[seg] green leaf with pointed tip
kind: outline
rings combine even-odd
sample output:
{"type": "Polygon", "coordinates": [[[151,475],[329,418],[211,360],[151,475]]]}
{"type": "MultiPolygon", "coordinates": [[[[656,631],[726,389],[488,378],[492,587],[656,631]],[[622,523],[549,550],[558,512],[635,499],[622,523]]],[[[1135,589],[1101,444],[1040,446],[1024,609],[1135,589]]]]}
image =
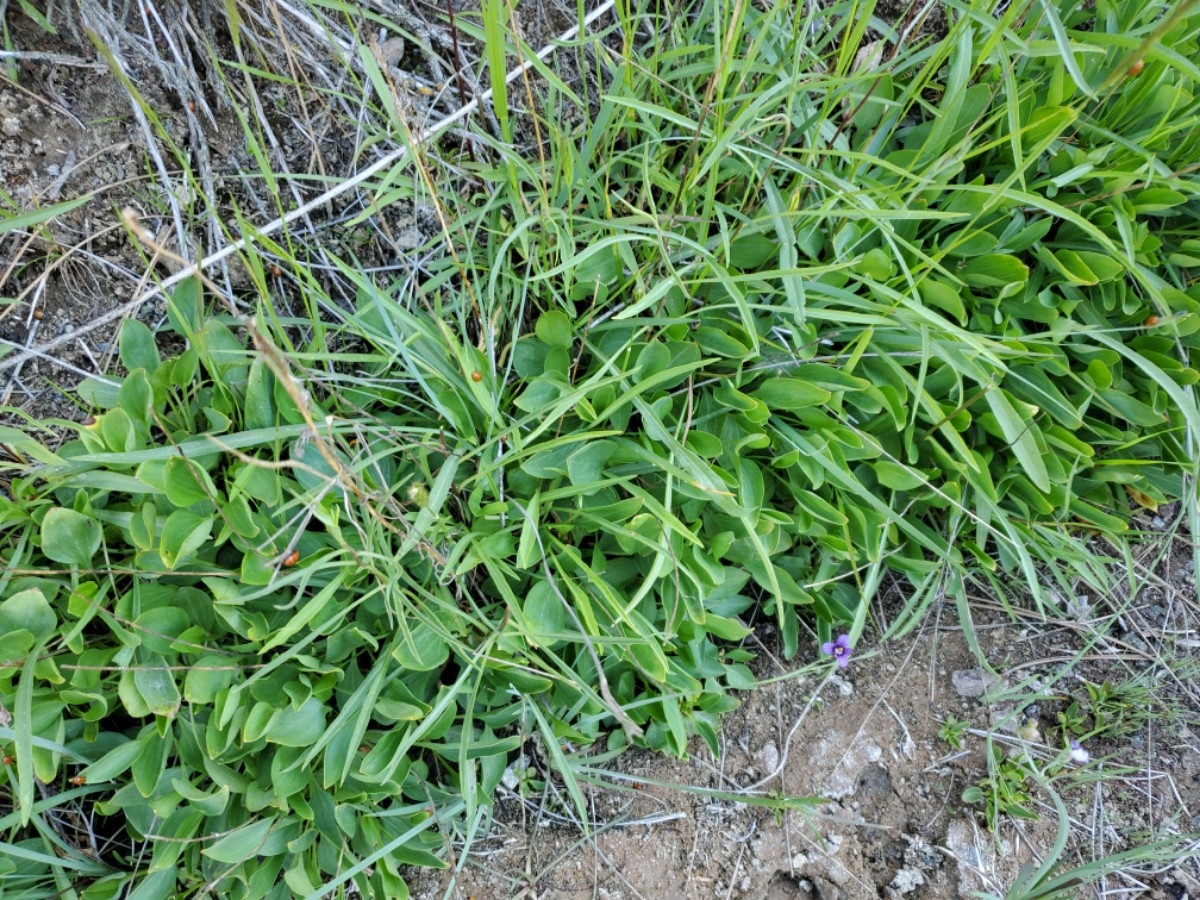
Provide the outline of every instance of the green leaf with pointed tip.
{"type": "Polygon", "coordinates": [[[202,320],[201,299],[201,285],[198,277],[189,277],[178,284],[168,299],[167,309],[169,322],[173,330],[181,336],[190,339],[199,328],[202,320]]]}
{"type": "Polygon", "coordinates": [[[544,579],[536,582],[528,592],[523,609],[525,623],[530,633],[530,638],[541,646],[551,648],[563,642],[560,637],[565,626],[566,616],[564,604],[550,583],[544,579]]]}
{"type": "Polygon", "coordinates": [[[235,672],[235,668],[228,657],[209,654],[202,657],[190,666],[185,679],[183,695],[189,703],[200,705],[214,702],[219,695],[231,686],[235,672]]]}
{"type": "Polygon", "coordinates": [[[124,380],[118,392],[118,405],[130,418],[134,422],[147,425],[151,420],[151,412],[153,404],[153,392],[147,370],[138,368],[132,371],[124,380]]]}
{"type": "Polygon", "coordinates": [[[908,467],[888,460],[878,460],[871,464],[881,485],[896,490],[906,491],[915,489],[927,483],[927,479],[919,472],[908,467]]]}
{"type": "Polygon", "coordinates": [[[218,500],[216,489],[210,476],[194,461],[175,455],[164,461],[163,482],[168,500],[177,507],[187,507],[205,500],[218,500]]]}
{"type": "Polygon", "coordinates": [[[160,554],[165,564],[170,568],[174,569],[184,560],[205,544],[211,533],[213,523],[211,517],[199,515],[188,510],[177,510],[168,516],[163,528],[160,549],[160,554]]]}
{"type": "Polygon", "coordinates": [[[411,633],[402,637],[392,655],[404,668],[416,671],[430,671],[443,665],[449,657],[449,648],[443,639],[426,624],[422,622],[412,628],[411,633]]]}
{"type": "MultiPolygon", "coordinates": [[[[11,215],[6,211],[0,217],[0,235],[13,231],[22,231],[39,227],[54,218],[78,208],[93,199],[94,194],[89,194],[48,206],[44,206],[24,213],[11,215]]],[[[33,5],[26,3],[21,3],[23,10],[29,15],[44,22],[43,29],[51,34],[55,33],[48,20],[44,19],[33,5]]]]}
{"type": "Polygon", "coordinates": [[[569,479],[573,485],[582,485],[600,481],[606,464],[618,447],[613,441],[601,439],[586,442],[567,457],[566,462],[569,479]]]}
{"type": "Polygon", "coordinates": [[[133,680],[138,692],[151,713],[169,718],[174,717],[180,708],[181,698],[172,673],[161,655],[149,654],[144,657],[145,661],[134,670],[133,680]]]}
{"type": "Polygon", "coordinates": [[[1187,202],[1187,197],[1183,194],[1167,188],[1149,188],[1138,193],[1132,199],[1133,206],[1137,213],[1144,215],[1161,215],[1187,202]]]}
{"type": "Polygon", "coordinates": [[[931,278],[927,278],[919,285],[919,292],[922,302],[929,306],[938,308],[954,317],[956,321],[963,323],[967,317],[960,290],[945,282],[931,278]]]}
{"type": "Polygon", "coordinates": [[[1006,288],[1016,285],[1024,284],[1028,279],[1029,273],[1028,267],[1014,256],[1006,254],[985,254],[967,261],[961,268],[962,278],[972,287],[995,287],[1006,288]]]}
{"type": "Polygon", "coordinates": [[[119,340],[119,354],[122,363],[130,373],[139,368],[149,372],[153,372],[161,362],[153,334],[143,322],[134,318],[128,318],[122,325],[119,340]]]}
{"type": "Polygon", "coordinates": [[[127,900],[169,900],[177,895],[176,891],[179,877],[179,871],[177,867],[171,866],[167,868],[150,871],[141,881],[136,888],[128,895],[127,900]]]}
{"type": "Polygon", "coordinates": [[[226,835],[207,847],[202,851],[203,855],[219,863],[234,865],[257,854],[269,835],[276,820],[267,818],[249,824],[226,835]]]}
{"type": "Polygon", "coordinates": [[[102,410],[111,409],[118,405],[120,382],[109,377],[91,376],[80,382],[76,389],[79,396],[89,406],[102,410]]]}
{"type": "Polygon", "coordinates": [[[276,379],[269,369],[264,359],[258,358],[251,364],[248,376],[243,416],[246,429],[273,428],[276,424],[278,415],[275,400],[275,389],[276,379]]]}
{"type": "Polygon", "coordinates": [[[1002,388],[996,387],[986,391],[985,396],[989,407],[995,416],[1004,437],[1018,461],[1034,485],[1043,491],[1049,491],[1051,484],[1046,466],[1032,430],[1037,427],[1034,422],[1024,420],[1018,413],[1007,393],[1002,388]]]}
{"type": "Polygon", "coordinates": [[[818,405],[828,402],[832,396],[831,392],[820,386],[800,379],[785,376],[766,379],[751,395],[773,410],[796,410],[818,405]]]}
{"type": "Polygon", "coordinates": [[[109,781],[124,773],[142,753],[144,748],[140,740],[128,740],[115,747],[94,763],[79,773],[85,777],[88,783],[93,783],[109,781]]]}
{"type": "Polygon", "coordinates": [[[309,697],[297,710],[289,704],[274,713],[263,735],[267,741],[288,747],[309,747],[324,733],[326,718],[324,705],[316,697],[309,697]]]}
{"type": "Polygon", "coordinates": [[[538,539],[540,498],[541,493],[537,490],[525,508],[516,557],[516,566],[521,569],[527,569],[533,566],[541,557],[541,547],[538,539]]]}
{"type": "Polygon", "coordinates": [[[17,687],[13,717],[16,735],[15,745],[17,758],[16,763],[18,785],[16,795],[19,818],[22,827],[27,825],[32,817],[35,793],[33,748],[34,744],[33,696],[36,677],[35,670],[39,655],[45,644],[44,640],[37,643],[35,649],[25,660],[17,687]]]}

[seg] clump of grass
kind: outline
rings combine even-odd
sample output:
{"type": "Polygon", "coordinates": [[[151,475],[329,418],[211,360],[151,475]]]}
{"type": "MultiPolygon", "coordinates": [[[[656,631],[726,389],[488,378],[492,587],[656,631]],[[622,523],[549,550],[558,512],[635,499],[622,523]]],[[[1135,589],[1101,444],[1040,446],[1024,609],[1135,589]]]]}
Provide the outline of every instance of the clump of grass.
{"type": "MultiPolygon", "coordinates": [[[[2,851],[21,862],[14,888],[34,892],[86,874],[89,897],[114,896],[136,881],[140,898],[198,891],[314,898],[334,890],[403,898],[402,864],[439,866],[445,841],[469,842],[487,827],[492,795],[513,756],[534,744],[561,776],[580,820],[586,820],[578,747],[640,744],[682,756],[694,735],[716,748],[716,721],[753,682],[741,640],[769,620],[787,657],[810,654],[840,631],[861,642],[873,588],[887,571],[909,580],[913,598],[891,632],[904,633],[942,591],[965,603],[967,579],[1020,577],[1037,604],[1051,603],[1042,576],[1065,586],[1090,571],[1080,531],[1120,535],[1134,503],[1185,496],[1195,482],[1197,294],[1195,41],[1200,18],[1162,4],[1112,3],[1066,12],[1051,3],[952,3],[946,37],[911,44],[852,2],[822,8],[707,2],[679,17],[651,4],[622,10],[623,33],[655,35],[645,46],[582,40],[599,76],[583,93],[552,77],[507,95],[525,108],[498,115],[506,142],[519,122],[538,144],[527,154],[484,134],[492,163],[445,165],[425,153],[381,69],[360,53],[365,80],[411,150],[409,167],[367,187],[436,208],[446,252],[389,283],[330,253],[351,303],[303,278],[305,316],[285,314],[263,289],[245,317],[210,308],[196,279],[171,294],[168,323],[188,349],[164,360],[149,329],[130,321],[120,335],[121,383],[93,381],[80,391],[98,412],[54,451],[10,428],[12,494],[4,503],[0,698],[11,713],[13,834],[2,851]],[[85,848],[50,827],[52,809],[89,806],[113,841],[85,848]],[[72,788],[38,800],[35,779],[72,788]],[[483,187],[462,193],[461,171],[483,187]]],[[[486,7],[491,84],[514,58],[528,59],[498,4],[486,7]]]]}

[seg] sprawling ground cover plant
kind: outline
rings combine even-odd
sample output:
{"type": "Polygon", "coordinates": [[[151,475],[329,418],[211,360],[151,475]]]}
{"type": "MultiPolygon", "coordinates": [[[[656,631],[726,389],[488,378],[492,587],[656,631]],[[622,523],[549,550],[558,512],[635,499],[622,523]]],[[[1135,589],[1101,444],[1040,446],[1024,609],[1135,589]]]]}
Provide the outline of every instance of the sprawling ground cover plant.
{"type": "MultiPolygon", "coordinates": [[[[448,252],[390,284],[344,264],[356,303],[343,309],[295,261],[310,316],[284,317],[269,299],[260,259],[246,258],[263,298],[245,318],[210,308],[196,280],[172,295],[169,324],[188,349],[166,360],[146,326],[130,321],[120,336],[121,373],[80,390],[97,411],[56,451],[11,428],[3,441],[24,457],[2,506],[1,685],[13,806],[3,860],[13,889],[53,892],[86,875],[85,897],[116,897],[135,879],[138,899],[208,890],[234,897],[315,897],[353,882],[367,896],[403,897],[402,864],[435,865],[448,836],[470,840],[487,829],[491,794],[518,752],[557,770],[583,816],[576,776],[586,752],[638,743],[681,755],[694,734],[716,747],[717,719],[753,681],[741,643],[754,623],[773,623],[786,656],[861,643],[869,598],[886,571],[909,580],[913,597],[892,633],[911,627],[937,595],[964,598],[968,578],[1019,579],[1037,603],[1054,602],[1044,585],[1102,576],[1079,535],[1120,533],[1131,508],[1189,494],[1200,420],[1191,392],[1199,321],[1197,18],[1186,7],[1127,2],[950,5],[948,34],[921,41],[848,2],[801,15],[794,6],[711,3],[686,11],[654,7],[626,12],[624,35],[653,31],[648,47],[587,45],[604,91],[579,95],[557,79],[524,95],[527,116],[501,116],[505,139],[522,127],[535,150],[522,156],[495,142],[494,165],[445,170],[414,146],[415,173],[391,173],[378,192],[438,204],[448,252]],[[50,827],[49,816],[75,810],[94,817],[89,828],[50,827]],[[465,171],[478,187],[460,200],[447,188],[465,171]]],[[[493,84],[506,61],[492,9],[493,84]]],[[[397,105],[397,136],[413,139],[397,105]]]]}

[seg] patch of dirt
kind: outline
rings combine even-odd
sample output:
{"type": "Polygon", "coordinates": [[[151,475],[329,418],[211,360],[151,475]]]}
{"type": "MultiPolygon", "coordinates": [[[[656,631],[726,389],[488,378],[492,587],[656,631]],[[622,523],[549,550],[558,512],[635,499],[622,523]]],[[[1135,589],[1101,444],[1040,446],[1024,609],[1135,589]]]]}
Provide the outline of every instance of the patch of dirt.
{"type": "MultiPolygon", "coordinates": [[[[94,193],[99,199],[57,217],[50,225],[31,233],[16,231],[0,236],[0,291],[10,301],[0,312],[0,337],[18,347],[37,347],[50,339],[67,336],[113,307],[115,298],[126,292],[130,274],[145,268],[113,214],[114,202],[131,202],[143,189],[145,150],[131,117],[128,98],[95,55],[66,38],[47,35],[22,16],[9,14],[14,43],[28,56],[17,63],[17,80],[0,79],[0,180],[9,196],[23,209],[34,210],[94,193]]],[[[105,370],[110,359],[115,325],[73,341],[68,337],[52,358],[35,358],[0,377],[1,401],[31,410],[38,418],[78,418],[77,408],[65,392],[86,375],[105,370]]],[[[148,82],[142,89],[160,106],[163,96],[148,82]]]]}
{"type": "MultiPolygon", "coordinates": [[[[1188,679],[1196,668],[1189,656],[1196,625],[1195,585],[1187,542],[1180,536],[1146,545],[1145,560],[1156,568],[1134,573],[1144,585],[1135,597],[1089,597],[1087,619],[1042,621],[1030,613],[1013,618],[983,597],[975,608],[978,644],[994,675],[977,664],[951,605],[932,612],[917,633],[879,648],[861,647],[846,670],[785,676],[753,691],[723,723],[721,753],[715,758],[698,739],[684,762],[637,751],[619,759],[603,787],[583,785],[595,830],[587,837],[571,823],[575,816],[561,786],[523,798],[503,789],[494,827],[454,869],[413,875],[413,897],[548,899],[741,898],[748,900],[853,900],[866,897],[950,900],[983,891],[1002,896],[1029,868],[1039,867],[1054,844],[1059,823],[1050,798],[1031,781],[1027,786],[1036,822],[1003,817],[996,834],[985,828],[982,804],[964,804],[963,791],[989,777],[987,736],[1009,757],[1028,753],[1050,774],[1070,816],[1071,836],[1060,871],[1145,843],[1153,836],[1186,834],[1200,828],[1200,699],[1188,679]],[[1087,704],[1086,684],[1123,683],[1149,684],[1145,709],[1128,711],[1134,730],[1085,741],[1090,763],[1071,762],[1058,717],[1074,701],[1087,704]],[[970,724],[957,750],[938,735],[947,720],[970,724]],[[769,804],[776,798],[814,798],[807,808],[776,812],[769,804]],[[1143,635],[1144,651],[1127,650],[1136,634],[1143,635]]],[[[1184,863],[1121,866],[1095,889],[1080,887],[1074,896],[1198,896],[1200,871],[1193,857],[1184,863]]],[[[783,673],[763,655],[762,682],[783,673]]]]}
{"type": "MultiPolygon", "coordinates": [[[[58,34],[48,34],[9,3],[4,16],[15,47],[11,77],[0,71],[0,184],[20,213],[32,215],[55,204],[81,201],[42,225],[0,232],[0,403],[23,410],[36,419],[81,419],[87,412],[71,391],[83,378],[109,371],[122,318],[135,315],[155,328],[163,322],[166,303],[150,289],[189,262],[226,250],[240,237],[242,218],[263,225],[278,215],[280,202],[298,207],[397,146],[377,139],[390,126],[374,95],[355,95],[336,32],[328,33],[291,8],[242,19],[240,49],[233,47],[220,2],[187,4],[173,16],[155,6],[110,2],[57,12],[58,34]],[[131,208],[158,248],[138,243],[120,217],[131,208]],[[102,54],[76,30],[84,24],[101,32],[102,54]],[[239,60],[268,74],[246,75],[234,68],[239,60]],[[260,143],[256,150],[247,145],[248,132],[260,143]],[[270,29],[286,26],[286,41],[270,29]],[[266,185],[265,165],[276,185],[266,185]]],[[[369,181],[275,233],[312,271],[277,271],[269,285],[251,278],[236,255],[224,257],[207,268],[214,288],[231,299],[268,291],[284,315],[312,277],[339,301],[350,304],[329,253],[352,257],[369,273],[403,269],[406,254],[439,231],[433,212],[407,201],[379,205],[369,181]]],[[[414,28],[428,39],[391,59],[388,76],[415,129],[453,109],[457,99],[436,85],[437,60],[451,39],[410,11],[398,10],[394,28],[414,28]]]]}

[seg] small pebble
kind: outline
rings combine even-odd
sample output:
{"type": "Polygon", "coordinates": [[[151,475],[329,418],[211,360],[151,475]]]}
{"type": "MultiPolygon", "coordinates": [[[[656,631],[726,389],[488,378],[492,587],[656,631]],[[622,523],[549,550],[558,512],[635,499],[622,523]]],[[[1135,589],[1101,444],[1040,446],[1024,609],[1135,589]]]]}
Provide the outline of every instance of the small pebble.
{"type": "Polygon", "coordinates": [[[403,38],[397,36],[393,36],[384,41],[379,47],[380,57],[385,64],[391,66],[397,66],[400,62],[406,51],[406,44],[403,38]]]}
{"type": "Polygon", "coordinates": [[[20,134],[22,129],[21,122],[19,118],[15,116],[5,116],[0,124],[0,127],[6,135],[14,137],[20,134]]]}
{"type": "Polygon", "coordinates": [[[912,893],[926,882],[921,872],[911,868],[901,868],[896,874],[889,886],[892,890],[901,895],[912,893]]]}
{"type": "Polygon", "coordinates": [[[969,669],[957,670],[952,673],[951,678],[955,692],[962,698],[977,698],[982,696],[991,685],[995,683],[995,679],[984,672],[982,668],[976,667],[969,669]]]}
{"type": "Polygon", "coordinates": [[[780,760],[780,754],[774,742],[768,742],[762,748],[761,755],[764,767],[768,773],[774,772],[778,767],[780,760]]]}

